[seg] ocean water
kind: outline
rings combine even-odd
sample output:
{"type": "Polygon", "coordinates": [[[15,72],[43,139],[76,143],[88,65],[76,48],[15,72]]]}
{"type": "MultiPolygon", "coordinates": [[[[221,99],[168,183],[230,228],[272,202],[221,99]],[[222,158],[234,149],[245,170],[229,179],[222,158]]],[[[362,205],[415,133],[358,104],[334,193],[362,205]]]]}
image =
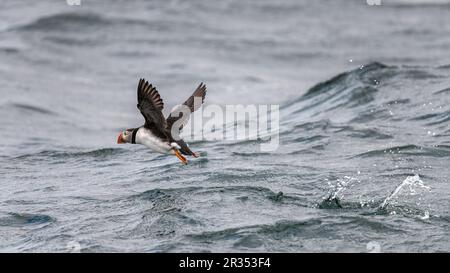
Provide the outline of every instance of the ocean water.
{"type": "Polygon", "coordinates": [[[3,0],[0,4],[0,186],[0,252],[374,252],[450,252],[450,55],[450,1],[406,1],[382,0],[382,6],[370,6],[364,0],[276,1],[223,0],[219,1],[97,1],[81,0],[81,6],[68,6],[64,0],[31,1],[3,0]],[[124,129],[141,125],[144,121],[136,107],[136,85],[141,76],[156,84],[166,105],[165,112],[185,100],[201,80],[208,85],[206,105],[248,104],[280,104],[279,149],[260,153],[261,140],[223,141],[190,140],[192,149],[203,155],[184,166],[173,156],[155,154],[138,145],[116,145],[117,134],[124,129]]]}

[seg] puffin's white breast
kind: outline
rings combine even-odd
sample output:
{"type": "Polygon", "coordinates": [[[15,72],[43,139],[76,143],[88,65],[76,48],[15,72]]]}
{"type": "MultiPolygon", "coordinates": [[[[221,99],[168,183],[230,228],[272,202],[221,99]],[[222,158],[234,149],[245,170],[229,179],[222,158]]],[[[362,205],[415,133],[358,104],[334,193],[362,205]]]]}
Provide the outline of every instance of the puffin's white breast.
{"type": "Polygon", "coordinates": [[[142,127],[137,131],[136,138],[136,143],[144,145],[150,149],[156,152],[163,153],[168,153],[172,151],[172,148],[169,143],[164,141],[156,136],[148,129],[144,127],[142,127]]]}

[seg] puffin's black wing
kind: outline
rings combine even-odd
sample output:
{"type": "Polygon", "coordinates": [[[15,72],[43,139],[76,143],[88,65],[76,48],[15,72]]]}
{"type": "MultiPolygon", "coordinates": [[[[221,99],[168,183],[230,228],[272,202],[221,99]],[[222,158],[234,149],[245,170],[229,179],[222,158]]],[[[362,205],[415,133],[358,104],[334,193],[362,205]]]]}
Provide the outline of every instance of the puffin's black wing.
{"type": "MultiPolygon", "coordinates": [[[[191,113],[197,110],[201,106],[204,101],[206,93],[206,86],[202,82],[197,88],[194,92],[183,104],[189,108],[190,112],[191,113]]],[[[178,120],[183,117],[183,114],[178,112],[179,111],[174,111],[177,113],[171,113],[167,119],[166,121],[168,130],[171,130],[173,124],[178,120]]],[[[179,128],[179,130],[181,130],[185,124],[181,124],[179,128]]]]}
{"type": "Polygon", "coordinates": [[[160,137],[166,137],[165,131],[166,123],[162,110],[164,106],[164,103],[155,87],[150,84],[144,79],[140,79],[137,90],[138,102],[137,107],[145,118],[145,124],[144,126],[151,130],[154,134],[160,137]]]}

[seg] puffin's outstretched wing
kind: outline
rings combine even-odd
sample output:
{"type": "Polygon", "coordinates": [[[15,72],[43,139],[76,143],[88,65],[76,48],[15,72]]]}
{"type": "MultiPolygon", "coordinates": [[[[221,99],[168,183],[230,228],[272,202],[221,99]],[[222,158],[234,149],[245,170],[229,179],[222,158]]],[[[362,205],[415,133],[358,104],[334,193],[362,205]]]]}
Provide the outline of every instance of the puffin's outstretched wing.
{"type": "Polygon", "coordinates": [[[165,131],[166,123],[162,110],[164,106],[164,103],[155,87],[150,84],[144,79],[140,79],[137,90],[138,102],[137,107],[145,119],[145,124],[144,126],[151,130],[155,135],[162,137],[166,137],[165,131]]]}
{"type": "MultiPolygon", "coordinates": [[[[204,101],[206,93],[206,86],[202,82],[197,88],[194,92],[183,104],[183,105],[188,107],[191,113],[197,110],[201,106],[204,101]]],[[[177,113],[171,113],[167,119],[166,121],[168,130],[171,130],[173,124],[178,120],[183,117],[183,114],[178,112],[179,111],[174,111],[177,113]]],[[[181,130],[185,124],[181,124],[179,128],[179,130],[181,130]]],[[[186,119],[186,123],[187,121],[189,119],[186,119]]]]}

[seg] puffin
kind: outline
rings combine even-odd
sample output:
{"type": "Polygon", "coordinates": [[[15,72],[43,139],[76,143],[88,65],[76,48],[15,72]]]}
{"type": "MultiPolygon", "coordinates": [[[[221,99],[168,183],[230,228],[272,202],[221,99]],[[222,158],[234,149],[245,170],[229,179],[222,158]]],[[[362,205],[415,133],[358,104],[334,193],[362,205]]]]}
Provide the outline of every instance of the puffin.
{"type": "Polygon", "coordinates": [[[181,106],[185,110],[181,111],[179,107],[174,109],[166,119],[162,112],[164,105],[157,88],[141,77],[139,81],[137,89],[137,107],[145,119],[145,123],[141,127],[126,129],[120,133],[117,140],[117,144],[123,144],[127,143],[144,145],[153,151],[164,154],[174,154],[185,166],[188,162],[184,155],[188,156],[199,157],[199,154],[192,151],[184,140],[179,137],[179,133],[187,122],[189,115],[201,107],[206,95],[206,86],[203,82],[197,87],[193,93],[181,106]]]}

